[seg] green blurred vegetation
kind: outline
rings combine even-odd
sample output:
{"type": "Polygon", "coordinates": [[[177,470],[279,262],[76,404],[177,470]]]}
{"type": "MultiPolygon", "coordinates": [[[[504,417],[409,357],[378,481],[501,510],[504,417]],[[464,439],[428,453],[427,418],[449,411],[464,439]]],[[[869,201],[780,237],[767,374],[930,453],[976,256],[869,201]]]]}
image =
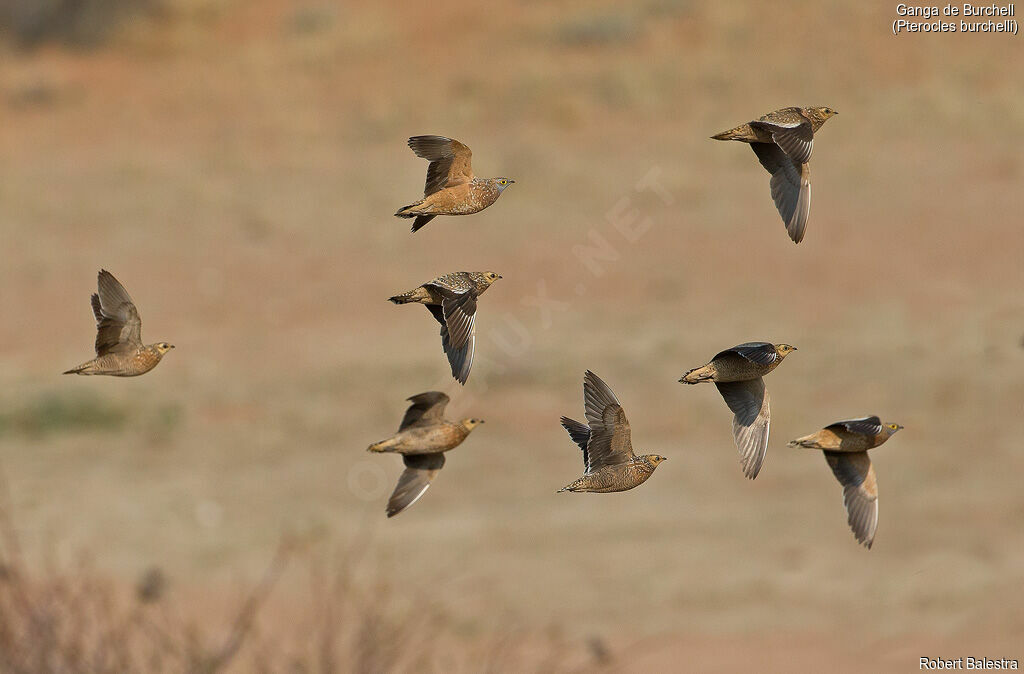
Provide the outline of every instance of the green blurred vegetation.
{"type": "Polygon", "coordinates": [[[183,415],[181,407],[173,403],[162,404],[150,410],[138,410],[121,403],[80,392],[56,392],[48,391],[40,394],[11,409],[0,411],[0,438],[7,436],[45,437],[57,434],[67,434],[85,432],[120,432],[133,428],[158,436],[169,436],[180,426],[183,415]]]}
{"type": "Polygon", "coordinates": [[[554,29],[554,42],[569,47],[595,47],[627,44],[641,37],[648,27],[648,19],[659,21],[679,18],[690,13],[692,9],[690,0],[649,0],[645,2],[625,4],[614,9],[590,10],[579,12],[557,24],[554,29]]]}
{"type": "Polygon", "coordinates": [[[557,42],[569,46],[589,46],[625,43],[634,39],[639,31],[638,21],[631,15],[620,11],[597,14],[586,13],[565,21],[556,28],[557,42]]]}

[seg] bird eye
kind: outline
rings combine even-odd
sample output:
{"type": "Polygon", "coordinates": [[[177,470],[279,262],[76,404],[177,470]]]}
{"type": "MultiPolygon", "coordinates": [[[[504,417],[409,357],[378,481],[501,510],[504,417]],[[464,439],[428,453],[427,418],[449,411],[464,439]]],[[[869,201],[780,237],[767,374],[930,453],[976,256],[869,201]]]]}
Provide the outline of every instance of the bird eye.
{"type": "Polygon", "coordinates": [[[504,180],[504,179],[499,182],[504,185],[505,184],[507,184],[507,180],[504,180]]]}

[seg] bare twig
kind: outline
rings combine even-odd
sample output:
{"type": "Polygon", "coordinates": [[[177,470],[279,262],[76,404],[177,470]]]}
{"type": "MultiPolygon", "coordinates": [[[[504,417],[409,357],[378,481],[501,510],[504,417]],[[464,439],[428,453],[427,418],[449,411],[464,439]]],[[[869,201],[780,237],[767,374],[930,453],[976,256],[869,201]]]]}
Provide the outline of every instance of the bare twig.
{"type": "Polygon", "coordinates": [[[261,581],[255,586],[237,614],[230,632],[224,643],[202,666],[203,674],[213,674],[226,668],[238,652],[251,629],[256,616],[286,568],[291,555],[292,543],[286,539],[279,546],[261,581]]]}

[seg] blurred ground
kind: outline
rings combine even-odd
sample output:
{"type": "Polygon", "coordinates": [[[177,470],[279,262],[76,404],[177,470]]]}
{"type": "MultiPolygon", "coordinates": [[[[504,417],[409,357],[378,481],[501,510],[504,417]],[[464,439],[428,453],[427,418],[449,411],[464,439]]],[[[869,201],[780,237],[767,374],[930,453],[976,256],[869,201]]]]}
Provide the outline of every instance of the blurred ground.
{"type": "Polygon", "coordinates": [[[88,549],[102,570],[128,581],[159,563],[183,593],[215,599],[259,572],[284,531],[330,546],[368,529],[376,573],[437,603],[456,624],[509,624],[607,640],[624,669],[807,669],[908,671],[922,655],[1017,657],[1024,624],[1024,496],[1019,487],[1024,410],[1021,197],[1024,108],[1019,37],[999,35],[891,35],[892,8],[874,3],[797,1],[768,13],[754,2],[526,3],[518,5],[182,0],[153,18],[126,23],[112,45],[87,51],[49,46],[0,53],[0,230],[4,288],[0,303],[0,452],[23,541],[35,555],[68,559],[88,549]],[[792,245],[770,201],[767,177],[748,149],[706,137],[776,107],[820,103],[840,110],[814,144],[812,216],[804,244],[792,245]],[[755,483],[743,480],[729,433],[729,415],[713,387],[682,388],[675,379],[722,348],[753,339],[791,342],[800,348],[768,381],[774,410],[769,458],[755,483]],[[556,419],[582,414],[581,377],[587,367],[606,378],[626,407],[637,448],[671,457],[643,489],[613,496],[554,494],[580,471],[580,457],[556,419]],[[401,464],[363,451],[395,428],[408,395],[439,387],[453,395],[452,416],[482,416],[488,422],[450,456],[433,489],[408,513],[386,522],[382,508],[401,464]],[[907,428],[873,455],[880,485],[880,525],[873,550],[858,548],[846,526],[840,490],[820,456],[785,448],[785,441],[838,419],[876,413],[907,428]],[[471,218],[439,218],[415,236],[391,212],[419,195],[426,165],[404,147],[407,135],[450,134],[473,147],[475,172],[518,180],[492,209],[471,218]],[[94,331],[87,301],[100,266],[115,272],[140,306],[145,338],[178,345],[159,369],[137,380],[60,378],[59,372],[89,357],[94,331]],[[492,269],[504,275],[480,304],[476,366],[464,392],[452,383],[428,312],[385,302],[389,295],[455,269],[492,269]],[[612,251],[589,265],[573,251],[604,239],[612,251]]]}

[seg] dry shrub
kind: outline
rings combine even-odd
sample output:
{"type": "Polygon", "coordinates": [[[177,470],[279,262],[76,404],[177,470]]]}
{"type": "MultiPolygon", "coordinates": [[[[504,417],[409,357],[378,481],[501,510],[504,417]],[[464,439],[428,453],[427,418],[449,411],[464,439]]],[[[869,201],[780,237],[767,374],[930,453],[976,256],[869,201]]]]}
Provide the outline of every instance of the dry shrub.
{"type": "MultiPolygon", "coordinates": [[[[0,671],[15,674],[65,673],[120,674],[127,672],[293,672],[298,673],[464,671],[482,672],[570,671],[568,650],[562,639],[521,629],[463,635],[443,613],[424,598],[399,594],[383,580],[367,581],[359,571],[367,541],[357,541],[349,550],[327,562],[287,541],[282,543],[259,581],[248,590],[227,624],[177,595],[173,584],[157,566],[144,572],[134,588],[107,580],[85,560],[66,572],[25,563],[0,480],[0,671]],[[274,592],[287,573],[307,588],[296,593],[274,592]],[[298,566],[298,576],[288,569],[298,566]]],[[[589,670],[602,661],[589,658],[589,670]]]]}
{"type": "Polygon", "coordinates": [[[0,0],[0,29],[19,46],[29,47],[48,42],[52,42],[74,47],[92,47],[102,44],[113,35],[122,22],[136,16],[153,16],[161,7],[161,0],[0,0]]]}

